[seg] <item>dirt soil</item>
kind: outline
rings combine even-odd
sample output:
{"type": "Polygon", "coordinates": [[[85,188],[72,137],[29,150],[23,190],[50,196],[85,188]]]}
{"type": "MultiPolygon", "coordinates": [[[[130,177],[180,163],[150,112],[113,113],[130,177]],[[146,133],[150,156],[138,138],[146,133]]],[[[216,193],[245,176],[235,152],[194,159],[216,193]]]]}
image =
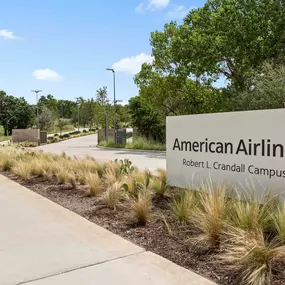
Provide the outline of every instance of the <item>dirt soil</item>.
{"type": "MultiPolygon", "coordinates": [[[[188,226],[184,226],[179,224],[175,221],[169,208],[169,197],[156,197],[153,202],[153,213],[151,222],[144,227],[133,224],[131,217],[128,203],[122,203],[115,211],[106,207],[98,197],[89,197],[84,186],[78,186],[77,189],[71,189],[71,185],[62,185],[49,181],[43,181],[39,178],[32,178],[27,182],[20,179],[12,173],[0,171],[0,173],[39,194],[74,212],[94,223],[103,227],[150,251],[160,255],[179,265],[191,270],[219,284],[226,285],[239,285],[238,276],[233,275],[231,271],[226,269],[217,262],[216,253],[212,251],[199,249],[193,241],[193,237],[197,235],[197,230],[188,226]]],[[[277,285],[285,284],[285,273],[284,268],[279,264],[273,267],[278,273],[271,285],[277,285]]]]}

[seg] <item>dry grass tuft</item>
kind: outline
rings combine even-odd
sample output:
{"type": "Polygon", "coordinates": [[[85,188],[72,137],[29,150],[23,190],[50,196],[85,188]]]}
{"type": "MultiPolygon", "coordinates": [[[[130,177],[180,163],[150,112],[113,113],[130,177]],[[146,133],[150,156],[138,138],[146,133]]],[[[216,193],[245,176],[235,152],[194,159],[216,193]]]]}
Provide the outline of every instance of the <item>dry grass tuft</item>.
{"type": "Polygon", "coordinates": [[[104,181],[104,185],[105,183],[106,187],[108,187],[112,185],[118,181],[118,179],[115,172],[111,169],[106,169],[106,170],[103,176],[104,181]]]}
{"type": "Polygon", "coordinates": [[[212,181],[208,181],[206,184],[202,184],[201,189],[197,192],[197,196],[199,203],[195,209],[194,218],[195,226],[202,232],[195,240],[203,246],[207,246],[213,248],[219,246],[220,240],[222,233],[224,225],[224,217],[226,209],[227,202],[226,191],[226,185],[215,185],[212,181]]]}
{"type": "Polygon", "coordinates": [[[285,244],[285,204],[284,204],[281,206],[277,207],[275,211],[272,216],[274,227],[277,233],[277,238],[281,243],[285,244]]]}
{"type": "Polygon", "coordinates": [[[239,228],[232,228],[225,233],[226,239],[221,245],[222,251],[219,258],[222,264],[226,264],[229,268],[240,276],[242,284],[251,285],[256,285],[271,284],[272,276],[272,267],[274,262],[284,261],[285,255],[285,246],[281,246],[273,240],[270,242],[266,242],[262,229],[257,230],[254,232],[249,232],[239,228]]]}
{"type": "Polygon", "coordinates": [[[145,191],[146,192],[141,192],[139,193],[137,198],[132,199],[131,206],[132,211],[132,215],[135,221],[140,225],[146,225],[149,221],[151,217],[152,201],[152,199],[151,194],[145,191]]]}
{"type": "Polygon", "coordinates": [[[29,164],[24,162],[25,161],[19,161],[13,166],[11,170],[12,172],[13,173],[21,178],[26,181],[29,180],[31,173],[31,168],[29,164]]]}
{"type": "Polygon", "coordinates": [[[118,205],[125,195],[124,194],[122,184],[121,182],[115,182],[114,184],[108,187],[106,191],[102,194],[102,199],[107,206],[112,209],[116,210],[116,209],[118,205]]]}
{"type": "Polygon", "coordinates": [[[167,182],[166,184],[166,180],[161,179],[157,178],[153,178],[155,179],[151,180],[151,184],[152,188],[156,195],[160,196],[164,196],[166,191],[168,187],[167,182]]]}
{"type": "Polygon", "coordinates": [[[5,157],[4,156],[4,160],[3,158],[1,165],[2,163],[2,167],[4,171],[10,171],[12,168],[16,163],[14,159],[13,158],[5,157]]]}
{"type": "Polygon", "coordinates": [[[194,192],[190,190],[185,190],[179,195],[175,197],[174,198],[171,205],[171,209],[174,215],[179,222],[184,223],[189,223],[192,221],[195,207],[197,206],[197,202],[195,198],[194,192]]]}
{"type": "Polygon", "coordinates": [[[253,191],[248,190],[248,192],[240,194],[237,193],[237,199],[233,199],[229,202],[227,214],[227,223],[231,226],[240,228],[244,230],[251,231],[259,230],[260,226],[264,230],[269,230],[274,227],[272,217],[272,213],[278,208],[279,204],[279,200],[274,197],[269,193],[267,193],[262,197],[258,198],[253,191]],[[261,200],[263,200],[263,204],[259,204],[261,200]]]}
{"type": "Polygon", "coordinates": [[[100,194],[102,191],[101,179],[97,173],[89,173],[91,172],[87,173],[85,177],[86,185],[88,185],[91,197],[92,196],[94,196],[100,194]]]}
{"type": "Polygon", "coordinates": [[[60,184],[67,184],[69,182],[70,176],[70,172],[66,167],[65,169],[64,165],[59,165],[57,168],[56,175],[57,179],[60,184]]]}
{"type": "Polygon", "coordinates": [[[74,190],[75,188],[76,190],[77,184],[76,183],[76,179],[74,175],[70,175],[69,178],[69,182],[74,190]]]}

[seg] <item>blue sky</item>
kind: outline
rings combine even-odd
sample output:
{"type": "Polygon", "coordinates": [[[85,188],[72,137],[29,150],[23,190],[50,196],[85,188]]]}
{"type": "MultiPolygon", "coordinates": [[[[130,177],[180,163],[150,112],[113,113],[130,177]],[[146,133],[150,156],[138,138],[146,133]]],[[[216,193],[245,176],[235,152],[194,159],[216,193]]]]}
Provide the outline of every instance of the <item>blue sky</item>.
{"type": "Polygon", "coordinates": [[[112,99],[112,74],[105,70],[109,67],[116,68],[117,80],[117,98],[126,101],[131,97],[137,95],[138,91],[133,81],[134,74],[140,70],[141,63],[150,61],[151,47],[149,43],[150,33],[155,30],[162,30],[165,23],[171,20],[181,21],[183,17],[191,8],[202,6],[205,0],[95,0],[50,0],[46,1],[32,0],[11,0],[1,2],[0,35],[0,90],[4,90],[10,95],[25,97],[31,103],[35,103],[35,96],[31,93],[31,89],[42,89],[44,95],[52,94],[58,99],[66,99],[73,100],[79,96],[86,98],[94,97],[97,89],[103,86],[107,86],[110,99],[112,99]]]}

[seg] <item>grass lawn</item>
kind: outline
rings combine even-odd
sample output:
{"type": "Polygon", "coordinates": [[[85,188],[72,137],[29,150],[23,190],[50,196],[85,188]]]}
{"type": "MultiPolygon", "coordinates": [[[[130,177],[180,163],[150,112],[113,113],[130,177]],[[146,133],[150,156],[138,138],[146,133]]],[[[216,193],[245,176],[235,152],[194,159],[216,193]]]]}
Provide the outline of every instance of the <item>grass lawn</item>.
{"type": "Polygon", "coordinates": [[[7,141],[7,140],[11,140],[11,136],[5,136],[0,134],[0,142],[7,141]]]}
{"type": "Polygon", "coordinates": [[[128,143],[125,145],[119,145],[121,144],[115,145],[113,140],[109,139],[108,143],[105,141],[101,141],[99,144],[99,146],[114,148],[136,149],[141,150],[151,150],[164,151],[167,149],[166,148],[165,144],[161,144],[161,143],[146,139],[142,137],[137,137],[139,138],[134,138],[132,143],[128,143]]]}

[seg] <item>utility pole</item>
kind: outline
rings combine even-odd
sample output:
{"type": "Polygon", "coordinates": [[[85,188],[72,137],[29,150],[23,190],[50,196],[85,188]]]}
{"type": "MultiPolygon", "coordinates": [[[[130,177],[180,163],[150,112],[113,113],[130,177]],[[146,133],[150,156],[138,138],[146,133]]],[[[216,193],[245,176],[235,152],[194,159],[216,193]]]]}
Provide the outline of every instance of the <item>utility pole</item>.
{"type": "Polygon", "coordinates": [[[114,143],[117,144],[117,139],[116,122],[116,81],[115,70],[111,68],[108,68],[105,70],[110,71],[113,73],[113,83],[114,99],[114,143]]]}
{"type": "Polygon", "coordinates": [[[38,101],[38,93],[42,92],[42,90],[33,90],[30,92],[34,92],[36,95],[36,103],[37,117],[37,129],[39,129],[39,116],[38,101]]]}

